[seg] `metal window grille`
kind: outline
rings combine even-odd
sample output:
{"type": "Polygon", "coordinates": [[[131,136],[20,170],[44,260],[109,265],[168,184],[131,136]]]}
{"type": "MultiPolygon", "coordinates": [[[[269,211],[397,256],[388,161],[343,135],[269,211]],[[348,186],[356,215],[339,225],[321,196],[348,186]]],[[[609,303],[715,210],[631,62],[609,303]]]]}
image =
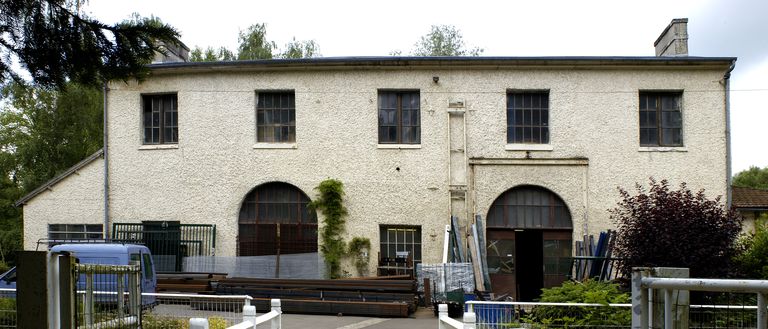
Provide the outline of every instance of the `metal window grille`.
{"type": "Polygon", "coordinates": [[[549,144],[549,93],[545,91],[543,92],[511,92],[507,94],[507,143],[549,144]]]}
{"type": "Polygon", "coordinates": [[[417,91],[380,91],[378,97],[378,137],[379,143],[386,144],[420,144],[420,93],[417,91]]]}
{"type": "Polygon", "coordinates": [[[291,143],[295,142],[296,128],[295,105],[295,95],[293,91],[288,92],[258,92],[258,97],[256,114],[257,120],[257,142],[278,143],[291,143]]]}
{"type": "Polygon", "coordinates": [[[403,255],[403,252],[408,252],[412,255],[414,265],[421,263],[422,257],[422,247],[421,228],[418,226],[380,226],[380,249],[381,257],[392,258],[396,258],[403,255]]]}
{"type": "Polygon", "coordinates": [[[101,239],[103,236],[103,224],[48,224],[48,239],[55,240],[101,239]]]}

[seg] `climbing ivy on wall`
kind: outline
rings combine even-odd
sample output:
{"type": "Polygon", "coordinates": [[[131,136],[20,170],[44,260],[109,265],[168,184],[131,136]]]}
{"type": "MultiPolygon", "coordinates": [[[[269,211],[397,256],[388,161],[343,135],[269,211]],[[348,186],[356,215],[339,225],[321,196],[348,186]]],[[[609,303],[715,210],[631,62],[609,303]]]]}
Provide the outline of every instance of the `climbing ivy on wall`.
{"type": "Polygon", "coordinates": [[[341,277],[341,261],[345,254],[346,245],[343,239],[342,235],[344,231],[345,219],[347,211],[343,204],[343,182],[333,179],[328,179],[323,181],[315,188],[319,194],[317,198],[308,205],[312,210],[318,210],[322,212],[323,216],[323,226],[320,236],[321,242],[320,249],[323,255],[325,261],[328,274],[331,279],[335,279],[341,277]]]}

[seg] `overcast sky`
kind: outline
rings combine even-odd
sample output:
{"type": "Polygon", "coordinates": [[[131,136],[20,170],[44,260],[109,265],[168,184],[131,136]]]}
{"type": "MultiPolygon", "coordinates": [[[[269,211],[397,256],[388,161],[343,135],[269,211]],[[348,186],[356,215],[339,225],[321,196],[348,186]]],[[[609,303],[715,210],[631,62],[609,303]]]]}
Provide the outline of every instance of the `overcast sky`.
{"type": "Polygon", "coordinates": [[[109,24],[128,18],[134,12],[144,16],[154,15],[177,28],[182,33],[182,41],[190,47],[224,46],[236,50],[238,32],[255,23],[267,23],[267,38],[282,46],[293,38],[300,40],[312,39],[319,43],[322,56],[382,56],[399,49],[406,55],[420,37],[427,33],[431,25],[448,24],[460,29],[468,46],[484,48],[483,56],[654,56],[653,43],[672,18],[689,18],[689,54],[693,56],[733,56],[739,58],[732,76],[732,161],[734,174],[751,166],[768,167],[768,4],[767,0],[696,0],[594,1],[590,0],[486,1],[429,1],[415,0],[363,1],[318,0],[268,1],[241,1],[229,0],[207,1],[169,0],[90,0],[85,10],[89,15],[109,24]]]}

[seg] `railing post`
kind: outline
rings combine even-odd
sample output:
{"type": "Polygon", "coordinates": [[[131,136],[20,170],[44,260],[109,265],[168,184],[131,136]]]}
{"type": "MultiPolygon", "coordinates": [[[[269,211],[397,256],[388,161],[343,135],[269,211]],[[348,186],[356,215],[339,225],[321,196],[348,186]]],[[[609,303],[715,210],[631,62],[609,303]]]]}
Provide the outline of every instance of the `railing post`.
{"type": "Polygon", "coordinates": [[[757,329],[766,329],[766,320],[768,320],[768,314],[765,309],[766,305],[765,294],[764,292],[757,292],[757,329]]]}
{"type": "Polygon", "coordinates": [[[673,319],[672,306],[673,302],[672,297],[672,289],[664,289],[664,329],[673,329],[673,319]]]}
{"type": "Polygon", "coordinates": [[[271,302],[271,311],[273,311],[279,313],[275,317],[271,319],[271,328],[274,329],[281,329],[281,313],[282,315],[281,307],[281,303],[280,299],[272,299],[271,302]]]}
{"type": "Polygon", "coordinates": [[[446,329],[446,326],[442,320],[443,316],[448,317],[448,308],[447,304],[439,304],[438,307],[438,329],[446,329]]]}
{"type": "Polygon", "coordinates": [[[116,276],[117,283],[116,281],[117,289],[117,298],[116,302],[117,304],[117,308],[118,318],[124,318],[124,293],[125,289],[124,284],[125,274],[121,273],[116,276]]]}
{"type": "Polygon", "coordinates": [[[93,327],[94,298],[93,293],[94,293],[93,288],[93,274],[90,270],[86,270],[86,289],[84,299],[85,297],[84,314],[84,321],[87,327],[93,327]]]}
{"type": "Polygon", "coordinates": [[[256,318],[257,318],[255,306],[251,305],[245,305],[243,308],[243,321],[247,321],[251,323],[252,324],[252,328],[256,328],[256,318]]]}
{"type": "Polygon", "coordinates": [[[632,315],[632,329],[647,329],[649,322],[648,316],[649,310],[648,289],[642,288],[642,278],[648,275],[648,268],[633,268],[631,285],[632,315]]]}
{"type": "Polygon", "coordinates": [[[466,329],[475,329],[476,327],[476,314],[473,312],[465,312],[463,315],[463,328],[466,329]]]}
{"type": "Polygon", "coordinates": [[[192,329],[209,329],[209,324],[207,318],[190,318],[190,324],[189,328],[192,329]]]}

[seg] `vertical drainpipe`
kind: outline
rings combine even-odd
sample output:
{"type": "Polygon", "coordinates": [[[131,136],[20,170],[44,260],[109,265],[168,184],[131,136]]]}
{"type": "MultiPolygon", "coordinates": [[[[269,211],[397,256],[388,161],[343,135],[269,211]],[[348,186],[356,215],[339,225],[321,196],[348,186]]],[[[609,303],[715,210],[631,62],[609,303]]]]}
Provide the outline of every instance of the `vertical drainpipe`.
{"type": "Polygon", "coordinates": [[[732,204],[732,194],[731,187],[732,173],[731,140],[730,117],[730,77],[731,73],[735,67],[735,60],[732,60],[729,68],[723,77],[724,83],[724,100],[725,110],[726,128],[725,132],[726,136],[726,175],[727,173],[726,182],[726,205],[729,210],[732,204]]]}
{"type": "Polygon", "coordinates": [[[110,221],[109,216],[109,189],[108,142],[108,125],[107,94],[109,90],[105,80],[103,87],[103,147],[104,169],[103,183],[104,195],[104,228],[103,226],[104,239],[109,239],[110,235],[110,229],[109,225],[110,221]]]}

